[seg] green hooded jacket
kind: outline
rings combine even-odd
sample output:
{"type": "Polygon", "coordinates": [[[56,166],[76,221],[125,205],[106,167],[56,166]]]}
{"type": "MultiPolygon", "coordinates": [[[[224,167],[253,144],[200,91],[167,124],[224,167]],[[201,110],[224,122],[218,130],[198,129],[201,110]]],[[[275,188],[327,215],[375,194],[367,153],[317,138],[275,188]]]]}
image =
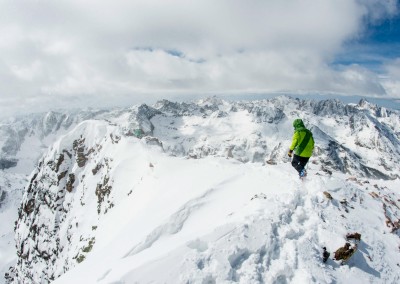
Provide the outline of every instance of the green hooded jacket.
{"type": "Polygon", "coordinates": [[[303,121],[300,119],[295,119],[293,123],[294,129],[295,131],[292,139],[292,143],[290,147],[290,150],[294,150],[294,153],[299,156],[304,157],[311,157],[314,146],[314,140],[311,131],[305,128],[303,121]]]}

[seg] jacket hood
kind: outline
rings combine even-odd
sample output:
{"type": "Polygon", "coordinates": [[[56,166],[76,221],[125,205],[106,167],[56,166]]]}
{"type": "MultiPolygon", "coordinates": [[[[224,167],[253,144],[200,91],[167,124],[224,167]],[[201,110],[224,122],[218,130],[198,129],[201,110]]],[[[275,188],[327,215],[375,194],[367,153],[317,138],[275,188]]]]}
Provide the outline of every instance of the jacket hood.
{"type": "Polygon", "coordinates": [[[295,119],[293,123],[293,125],[296,131],[297,130],[303,128],[305,128],[303,121],[300,119],[295,119]]]}

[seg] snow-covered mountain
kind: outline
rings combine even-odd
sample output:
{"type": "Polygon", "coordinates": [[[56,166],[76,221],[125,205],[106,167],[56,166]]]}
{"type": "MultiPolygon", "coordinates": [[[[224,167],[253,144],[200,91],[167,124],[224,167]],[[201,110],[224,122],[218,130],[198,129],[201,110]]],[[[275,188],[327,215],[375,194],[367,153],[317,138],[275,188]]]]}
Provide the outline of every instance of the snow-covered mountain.
{"type": "MultiPolygon", "coordinates": [[[[17,210],[22,200],[23,190],[27,183],[29,176],[39,160],[47,150],[60,136],[65,134],[81,122],[88,119],[106,119],[108,115],[115,116],[116,111],[102,111],[88,110],[86,111],[62,112],[56,112],[52,111],[44,114],[33,114],[5,119],[0,121],[0,221],[1,225],[0,232],[0,274],[3,276],[10,266],[15,264],[17,256],[14,241],[14,223],[17,218],[17,210]]],[[[4,283],[4,278],[0,276],[0,283],[4,283]]]]}
{"type": "MultiPolygon", "coordinates": [[[[400,257],[399,240],[400,197],[398,193],[400,166],[400,113],[361,101],[357,104],[345,105],[338,100],[314,101],[278,97],[270,100],[243,102],[230,102],[212,98],[190,103],[176,103],[164,100],[152,106],[142,105],[120,110],[77,116],[73,123],[66,118],[51,120],[50,127],[43,127],[42,137],[58,137],[56,141],[39,160],[29,178],[25,189],[15,225],[15,235],[18,258],[16,264],[7,273],[6,278],[9,283],[47,283],[57,279],[56,283],[238,283],[328,283],[353,281],[357,283],[376,282],[396,283],[400,281],[399,270],[400,257]],[[309,178],[304,182],[299,181],[290,165],[287,152],[293,132],[292,121],[300,116],[311,129],[316,142],[314,155],[309,164],[309,178]],[[347,233],[361,233],[358,249],[348,265],[342,266],[332,260],[333,252],[345,244],[347,233]],[[332,253],[327,263],[322,263],[322,246],[332,253]]],[[[23,131],[14,131],[16,139],[3,142],[2,164],[9,168],[24,157],[21,140],[28,141],[23,131]]]]}

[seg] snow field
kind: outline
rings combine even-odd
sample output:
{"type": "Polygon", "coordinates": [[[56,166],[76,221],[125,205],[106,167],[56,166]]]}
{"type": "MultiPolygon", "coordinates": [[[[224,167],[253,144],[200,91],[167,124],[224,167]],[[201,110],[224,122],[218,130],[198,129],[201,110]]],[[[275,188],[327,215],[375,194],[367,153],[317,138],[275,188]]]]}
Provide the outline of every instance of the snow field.
{"type": "Polygon", "coordinates": [[[399,262],[399,253],[385,254],[399,243],[398,237],[388,232],[385,227],[380,204],[355,184],[338,175],[333,177],[319,176],[311,164],[307,180],[301,183],[289,163],[273,166],[257,164],[243,164],[229,159],[210,157],[201,160],[169,157],[154,148],[149,149],[139,144],[126,143],[116,155],[120,161],[114,170],[114,198],[116,206],[99,220],[96,232],[96,244],[84,262],[55,281],[55,283],[155,283],[342,283],[350,281],[357,283],[394,281],[398,279],[395,261],[399,262]],[[344,245],[346,233],[359,232],[363,235],[360,248],[348,266],[341,266],[332,259],[334,250],[344,245]],[[331,258],[326,265],[322,263],[322,249],[324,245],[331,253],[331,258]],[[357,198],[351,205],[354,209],[345,209],[339,201],[343,199],[357,198]],[[334,197],[333,201],[324,198],[323,191],[329,191],[334,197]],[[388,243],[379,240],[384,231],[388,243]],[[361,197],[365,201],[359,205],[361,197]]]}

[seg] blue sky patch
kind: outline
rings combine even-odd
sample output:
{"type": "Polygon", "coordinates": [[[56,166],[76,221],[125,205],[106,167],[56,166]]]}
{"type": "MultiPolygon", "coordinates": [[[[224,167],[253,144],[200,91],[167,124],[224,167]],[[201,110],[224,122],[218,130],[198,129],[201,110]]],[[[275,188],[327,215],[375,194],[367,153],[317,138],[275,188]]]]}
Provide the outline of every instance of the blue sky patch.
{"type": "Polygon", "coordinates": [[[375,72],[380,73],[383,64],[400,57],[400,14],[395,17],[390,19],[386,19],[378,24],[368,24],[363,36],[356,40],[353,40],[345,44],[343,53],[337,54],[332,65],[335,66],[351,65],[355,64],[363,66],[375,72]]]}

